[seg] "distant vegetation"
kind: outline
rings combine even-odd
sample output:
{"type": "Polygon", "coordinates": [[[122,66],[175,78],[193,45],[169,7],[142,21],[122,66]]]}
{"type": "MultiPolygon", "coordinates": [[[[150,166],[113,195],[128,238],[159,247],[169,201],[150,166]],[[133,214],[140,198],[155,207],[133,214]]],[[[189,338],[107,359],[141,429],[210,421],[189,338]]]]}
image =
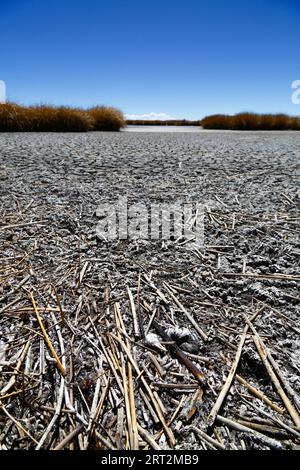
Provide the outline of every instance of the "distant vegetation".
{"type": "Polygon", "coordinates": [[[125,120],[122,112],[112,107],[98,106],[86,110],[78,108],[65,107],[63,106],[59,107],[44,105],[26,107],[12,103],[0,104],[0,132],[77,132],[100,131],[118,131],[127,125],[160,126],[201,126],[205,129],[234,130],[300,130],[300,117],[293,117],[283,114],[258,114],[246,112],[233,115],[226,115],[220,114],[208,116],[201,120],[192,121],[188,120],[125,120]]]}
{"type": "Polygon", "coordinates": [[[136,125],[151,126],[155,125],[164,126],[201,126],[205,129],[246,130],[300,130],[300,117],[293,117],[283,114],[258,114],[247,112],[234,115],[226,115],[220,114],[208,116],[201,120],[192,121],[186,120],[167,120],[163,121],[157,120],[127,120],[126,125],[136,125]]]}
{"type": "Polygon", "coordinates": [[[99,131],[117,131],[126,125],[123,114],[115,108],[100,106],[85,110],[77,108],[63,107],[57,107],[45,105],[26,107],[11,103],[0,105],[0,132],[76,132],[99,131]]]}
{"type": "Polygon", "coordinates": [[[151,126],[155,125],[164,126],[200,126],[201,124],[201,120],[193,121],[191,121],[183,119],[184,120],[131,120],[127,120],[126,123],[128,125],[141,125],[145,126],[147,125],[151,126]]]}
{"type": "Polygon", "coordinates": [[[244,113],[240,113],[232,116],[220,114],[218,115],[212,115],[204,118],[201,122],[202,127],[206,129],[217,129],[240,130],[300,130],[300,117],[293,117],[283,114],[266,114],[244,113]]]}

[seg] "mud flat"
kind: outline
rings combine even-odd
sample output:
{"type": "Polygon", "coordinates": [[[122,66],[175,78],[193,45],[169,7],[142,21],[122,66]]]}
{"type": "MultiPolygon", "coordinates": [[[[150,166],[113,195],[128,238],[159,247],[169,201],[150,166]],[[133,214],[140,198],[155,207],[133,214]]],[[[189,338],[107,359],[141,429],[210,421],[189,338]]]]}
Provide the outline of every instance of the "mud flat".
{"type": "Polygon", "coordinates": [[[299,252],[299,194],[300,132],[222,132],[202,131],[193,133],[132,132],[79,134],[0,134],[0,192],[1,202],[0,243],[0,449],[233,449],[299,449],[300,427],[299,252]],[[205,205],[205,246],[188,250],[184,239],[161,241],[133,239],[107,242],[96,234],[98,204],[116,203],[119,196],[128,196],[128,204],[145,203],[197,202],[205,205]]]}

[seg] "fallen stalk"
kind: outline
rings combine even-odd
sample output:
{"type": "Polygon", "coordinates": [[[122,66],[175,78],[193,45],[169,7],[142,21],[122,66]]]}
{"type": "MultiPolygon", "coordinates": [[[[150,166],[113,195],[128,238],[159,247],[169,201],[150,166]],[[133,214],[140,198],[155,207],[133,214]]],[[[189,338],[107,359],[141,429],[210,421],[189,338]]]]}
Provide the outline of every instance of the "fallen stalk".
{"type": "Polygon", "coordinates": [[[238,431],[250,434],[254,437],[253,438],[257,440],[267,446],[274,449],[280,450],[283,448],[282,447],[281,443],[274,439],[266,436],[265,435],[254,430],[231,419],[226,418],[219,415],[216,418],[217,422],[221,424],[231,428],[238,431]]]}
{"type": "Polygon", "coordinates": [[[65,368],[63,366],[53,346],[44,326],[39,313],[32,293],[30,294],[34,310],[42,332],[45,340],[52,354],[55,359],[59,369],[62,375],[65,376],[66,374],[65,368]]]}

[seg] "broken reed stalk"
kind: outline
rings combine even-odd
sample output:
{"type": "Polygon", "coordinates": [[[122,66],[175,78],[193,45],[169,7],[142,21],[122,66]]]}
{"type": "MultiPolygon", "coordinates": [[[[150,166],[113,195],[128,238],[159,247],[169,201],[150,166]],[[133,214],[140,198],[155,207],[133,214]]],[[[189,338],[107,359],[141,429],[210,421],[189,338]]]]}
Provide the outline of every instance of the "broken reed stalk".
{"type": "Polygon", "coordinates": [[[168,284],[164,282],[165,287],[168,293],[173,300],[183,313],[185,314],[189,321],[194,327],[200,336],[204,341],[208,341],[208,337],[205,332],[201,329],[197,322],[196,322],[192,316],[185,308],[180,302],[177,298],[172,292],[169,285],[168,284]]]}
{"type": "Polygon", "coordinates": [[[20,351],[22,351],[18,360],[12,376],[8,382],[0,391],[0,396],[6,395],[8,391],[14,386],[16,382],[16,378],[19,372],[21,366],[24,360],[29,348],[30,344],[30,340],[28,340],[24,346],[20,351]]]}
{"type": "Polygon", "coordinates": [[[242,398],[242,399],[247,405],[251,407],[259,413],[269,419],[275,423],[280,427],[286,430],[291,434],[299,439],[300,439],[300,433],[297,431],[292,427],[288,425],[281,420],[277,418],[273,415],[256,406],[253,402],[250,402],[243,397],[242,398]]]}
{"type": "Polygon", "coordinates": [[[144,378],[139,368],[133,358],[130,352],[122,340],[120,340],[117,336],[110,332],[110,336],[120,343],[120,344],[127,356],[129,360],[136,372],[140,379],[152,402],[152,403],[166,434],[167,435],[171,446],[173,447],[176,443],[175,437],[170,427],[168,427],[160,406],[155,398],[153,393],[150,387],[144,378]]]}
{"type": "Polygon", "coordinates": [[[56,300],[61,317],[62,323],[64,323],[65,319],[64,313],[59,297],[55,286],[53,285],[51,285],[52,288],[54,292],[56,300]]]}
{"type": "Polygon", "coordinates": [[[47,345],[56,361],[58,367],[62,375],[63,376],[67,375],[66,374],[65,368],[63,366],[53,346],[44,326],[40,316],[32,293],[30,293],[32,304],[39,324],[43,335],[47,345]]]}
{"type": "Polygon", "coordinates": [[[130,308],[132,314],[133,320],[133,329],[135,337],[138,338],[140,337],[140,332],[137,314],[132,293],[129,287],[127,285],[127,292],[129,300],[130,308]]]}
{"type": "Polygon", "coordinates": [[[254,422],[246,420],[247,419],[238,419],[237,422],[238,423],[261,433],[266,434],[278,439],[284,438],[287,439],[289,438],[289,433],[277,427],[259,423],[254,422]]]}
{"type": "Polygon", "coordinates": [[[139,433],[144,440],[148,443],[153,450],[162,450],[162,449],[156,442],[148,431],[143,428],[138,424],[138,429],[139,433]]]}
{"type": "Polygon", "coordinates": [[[141,273],[139,273],[138,278],[137,298],[137,311],[139,327],[141,335],[143,340],[145,339],[145,335],[143,321],[141,313],[140,295],[141,291],[141,273]]]}
{"type": "Polygon", "coordinates": [[[269,447],[274,449],[281,450],[282,448],[282,444],[276,440],[272,438],[265,436],[265,435],[254,430],[231,419],[226,418],[222,416],[218,415],[216,418],[218,422],[219,423],[223,425],[231,428],[240,432],[251,434],[255,440],[257,440],[263,444],[269,447]]]}
{"type": "Polygon", "coordinates": [[[214,439],[207,434],[203,431],[197,427],[193,425],[188,425],[184,430],[186,431],[195,433],[200,439],[202,439],[209,444],[211,444],[215,449],[222,450],[226,450],[225,446],[214,439]]]}
{"type": "Polygon", "coordinates": [[[221,275],[227,277],[245,277],[261,279],[285,280],[289,280],[300,281],[300,276],[296,275],[280,274],[264,274],[246,273],[248,272],[242,273],[236,273],[218,272],[218,275],[221,275]]]}
{"type": "Polygon", "coordinates": [[[44,433],[37,444],[36,449],[36,450],[40,450],[44,445],[50,433],[51,432],[52,432],[57,420],[59,419],[63,402],[64,396],[64,384],[65,382],[63,377],[61,377],[61,381],[60,386],[58,393],[57,402],[54,414],[44,433]]]}
{"type": "Polygon", "coordinates": [[[242,335],[240,341],[236,355],[231,367],[231,368],[224,385],[208,417],[208,425],[213,427],[213,425],[221,407],[222,407],[224,401],[230,389],[238,367],[242,352],[243,347],[247,336],[248,329],[249,328],[245,327],[242,335]]]}
{"type": "MultiPolygon", "coordinates": [[[[132,366],[129,361],[126,363],[124,356],[122,351],[120,351],[121,366],[119,369],[122,375],[124,391],[125,406],[128,424],[128,430],[130,445],[131,450],[139,450],[139,437],[137,425],[137,416],[135,403],[134,390],[132,370],[132,366]]],[[[114,305],[116,326],[118,331],[117,334],[121,341],[121,336],[120,332],[122,331],[125,337],[125,343],[127,348],[131,353],[129,342],[127,338],[127,334],[122,318],[119,303],[116,302],[114,305]]]]}
{"type": "Polygon", "coordinates": [[[250,384],[243,378],[240,375],[236,374],[235,379],[246,388],[255,396],[265,403],[278,413],[282,415],[284,411],[284,410],[274,403],[262,393],[250,384]]]}
{"type": "Polygon", "coordinates": [[[130,363],[128,362],[127,366],[128,382],[128,392],[130,409],[131,413],[132,427],[132,450],[139,450],[139,436],[137,422],[137,414],[135,401],[134,388],[133,378],[132,367],[130,363]]]}
{"type": "Polygon", "coordinates": [[[148,356],[149,360],[151,361],[159,375],[159,376],[163,378],[166,374],[166,372],[161,365],[157,358],[150,352],[149,351],[148,356]]]}
{"type": "MultiPolygon", "coordinates": [[[[0,298],[0,303],[4,303],[2,302],[7,299],[10,296],[19,290],[25,284],[26,284],[30,277],[30,275],[26,275],[24,279],[20,282],[19,281],[18,285],[13,288],[6,294],[0,298]]],[[[19,273],[14,273],[15,275],[19,273]]],[[[8,276],[9,277],[11,274],[8,275],[8,276]]]]}
{"type": "Polygon", "coordinates": [[[270,351],[265,348],[266,354],[267,354],[267,358],[272,366],[278,377],[282,383],[286,391],[292,399],[298,410],[300,413],[300,402],[299,395],[297,395],[290,385],[285,379],[282,373],[280,368],[272,356],[270,352],[270,351]]]}
{"type": "Polygon", "coordinates": [[[98,401],[100,392],[101,382],[101,372],[102,368],[103,358],[101,355],[101,358],[97,360],[98,366],[98,371],[97,375],[98,375],[97,381],[95,387],[94,394],[91,407],[91,411],[89,417],[89,421],[88,426],[85,433],[86,435],[83,440],[84,440],[84,448],[86,451],[89,447],[92,434],[91,429],[92,431],[93,424],[95,421],[95,417],[97,413],[98,409],[98,401]]]}
{"type": "Polygon", "coordinates": [[[16,427],[22,431],[26,435],[36,444],[38,444],[38,442],[17,420],[8,412],[6,408],[0,400],[0,408],[7,417],[14,423],[16,427]]]}
{"type": "Polygon", "coordinates": [[[105,386],[103,391],[102,392],[99,402],[97,406],[97,409],[95,413],[94,418],[91,424],[90,430],[88,438],[93,435],[96,431],[96,426],[100,418],[101,412],[103,410],[103,406],[109,390],[111,384],[110,383],[110,372],[109,372],[106,385],[105,386]]]}
{"type": "MultiPolygon", "coordinates": [[[[246,324],[242,335],[240,341],[236,354],[235,358],[233,362],[229,373],[221,392],[218,397],[216,402],[211,411],[208,417],[208,425],[212,427],[218,414],[228,393],[230,389],[236,373],[240,360],[243,348],[249,328],[249,324],[246,324]]],[[[258,315],[264,311],[265,307],[266,306],[262,306],[259,310],[252,315],[251,320],[253,321],[258,315]]]]}
{"type": "Polygon", "coordinates": [[[84,427],[81,423],[80,425],[71,432],[58,444],[52,449],[56,451],[64,449],[64,447],[68,444],[83,431],[84,427]]]}
{"type": "Polygon", "coordinates": [[[294,422],[298,430],[300,429],[300,417],[297,411],[284,391],[277,376],[272,367],[268,359],[268,353],[266,348],[262,340],[255,329],[250,320],[246,318],[246,320],[253,333],[253,340],[263,363],[274,386],[278,394],[282,400],[287,410],[294,422]]]}

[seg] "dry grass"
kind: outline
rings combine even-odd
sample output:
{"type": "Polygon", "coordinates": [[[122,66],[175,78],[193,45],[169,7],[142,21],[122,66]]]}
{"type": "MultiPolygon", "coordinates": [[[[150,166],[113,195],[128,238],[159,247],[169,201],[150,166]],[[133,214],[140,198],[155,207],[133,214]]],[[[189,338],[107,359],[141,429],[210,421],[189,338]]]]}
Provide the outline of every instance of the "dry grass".
{"type": "Polygon", "coordinates": [[[15,104],[0,104],[0,131],[5,132],[16,132],[25,130],[29,127],[30,123],[30,119],[29,114],[24,108],[15,104]]]}
{"type": "Polygon", "coordinates": [[[31,128],[33,131],[50,132],[84,132],[93,130],[92,122],[87,113],[82,110],[64,107],[39,106],[37,107],[32,107],[28,109],[31,123],[31,128]]]}
{"type": "Polygon", "coordinates": [[[126,125],[124,119],[122,112],[116,109],[111,107],[98,106],[88,110],[87,113],[92,121],[93,125],[93,131],[117,131],[126,125]]]}
{"type": "Polygon", "coordinates": [[[26,107],[11,103],[0,105],[0,132],[76,132],[99,131],[117,131],[125,126],[125,121],[122,113],[114,108],[102,106],[86,110],[76,108],[64,107],[57,107],[45,105],[26,107]]]}
{"type": "Polygon", "coordinates": [[[209,116],[204,118],[200,124],[206,129],[218,129],[241,130],[300,130],[300,117],[293,117],[283,114],[258,114],[245,112],[234,115],[221,115],[223,114],[209,116]]]}

